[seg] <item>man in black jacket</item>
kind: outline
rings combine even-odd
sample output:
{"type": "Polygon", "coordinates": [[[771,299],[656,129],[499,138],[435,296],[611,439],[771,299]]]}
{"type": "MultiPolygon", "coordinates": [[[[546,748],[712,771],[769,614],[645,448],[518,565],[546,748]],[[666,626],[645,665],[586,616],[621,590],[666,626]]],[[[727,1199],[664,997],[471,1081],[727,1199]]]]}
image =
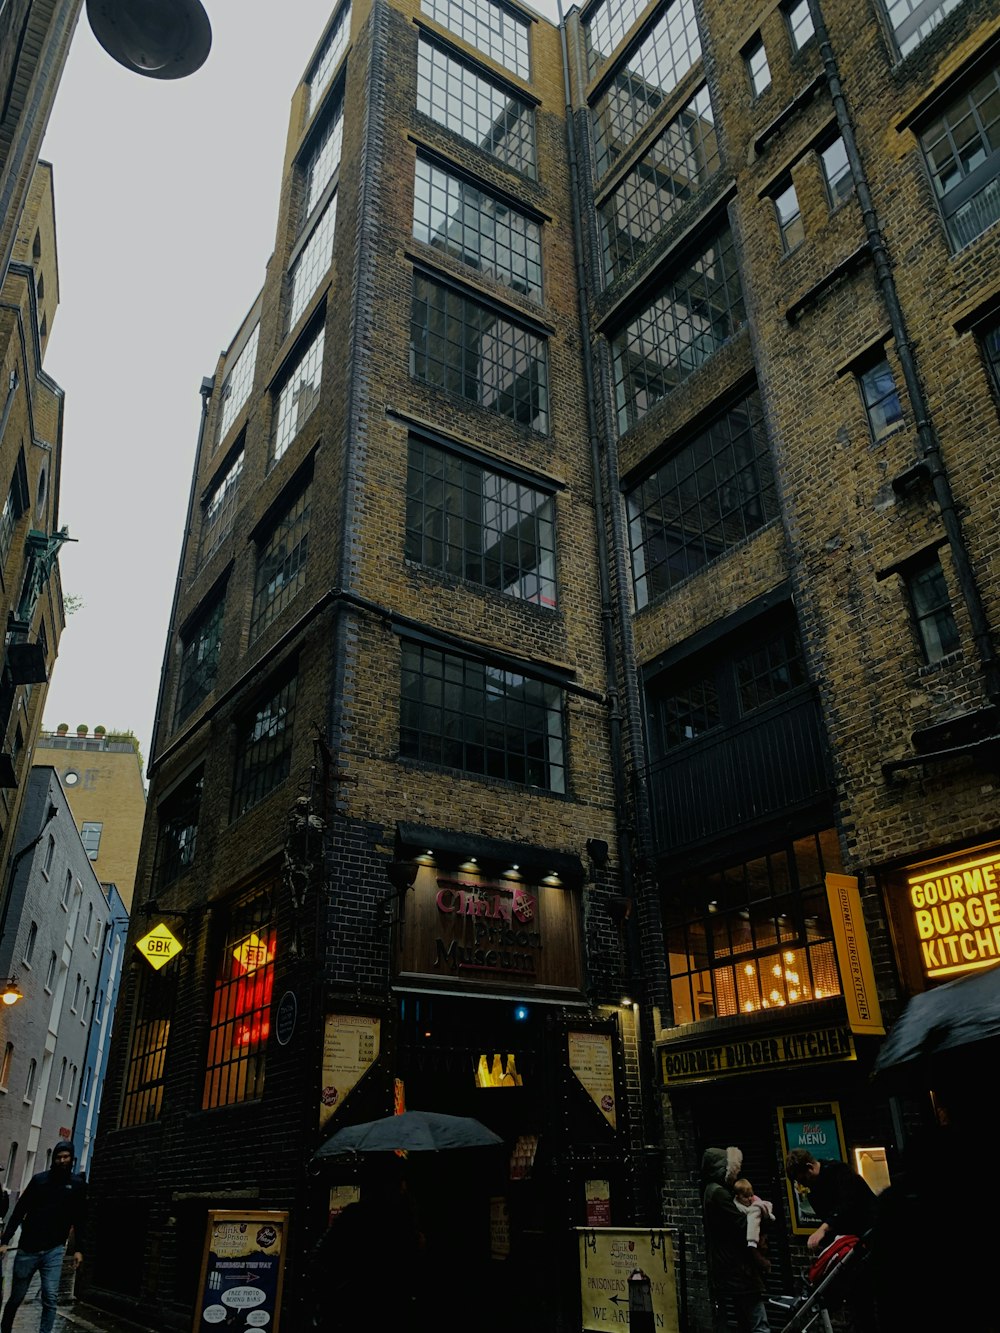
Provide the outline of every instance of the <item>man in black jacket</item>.
{"type": "Polygon", "coordinates": [[[876,1197],[866,1181],[842,1161],[818,1160],[806,1149],[793,1149],[786,1159],[786,1170],[789,1180],[808,1190],[810,1207],[820,1220],[819,1226],[808,1238],[807,1244],[810,1251],[822,1251],[838,1235],[865,1235],[874,1224],[876,1197]]]}
{"type": "Polygon", "coordinates": [[[0,1236],[0,1262],[16,1230],[21,1227],[20,1241],[14,1261],[10,1294],[0,1319],[0,1333],[11,1333],[14,1317],[26,1293],[33,1274],[38,1271],[40,1276],[42,1304],[39,1333],[51,1333],[55,1322],[58,1288],[67,1239],[72,1230],[76,1247],[73,1257],[74,1267],[79,1267],[83,1257],[78,1247],[85,1223],[86,1182],[73,1174],[74,1152],[71,1142],[61,1140],[53,1149],[50,1169],[34,1175],[18,1200],[0,1236]]]}

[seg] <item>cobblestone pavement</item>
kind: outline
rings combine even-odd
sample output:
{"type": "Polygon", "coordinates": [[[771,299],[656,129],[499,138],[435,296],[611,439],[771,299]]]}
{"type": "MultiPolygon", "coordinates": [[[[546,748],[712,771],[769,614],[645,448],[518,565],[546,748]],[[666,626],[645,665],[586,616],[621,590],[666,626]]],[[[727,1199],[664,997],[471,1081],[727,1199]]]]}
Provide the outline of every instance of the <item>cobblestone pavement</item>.
{"type": "MultiPolygon", "coordinates": [[[[76,1302],[71,1305],[60,1304],[53,1333],[152,1333],[146,1327],[108,1314],[82,1302],[76,1302]]],[[[31,1291],[18,1310],[13,1323],[13,1333],[37,1333],[41,1309],[37,1294],[31,1291]]]]}

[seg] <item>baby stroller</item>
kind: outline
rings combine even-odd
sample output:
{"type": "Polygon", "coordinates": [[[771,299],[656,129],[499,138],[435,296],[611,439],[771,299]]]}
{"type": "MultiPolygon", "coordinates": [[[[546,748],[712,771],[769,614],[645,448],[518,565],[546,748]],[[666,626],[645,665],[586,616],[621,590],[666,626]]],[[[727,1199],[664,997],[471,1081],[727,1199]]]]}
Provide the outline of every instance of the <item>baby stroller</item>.
{"type": "Polygon", "coordinates": [[[869,1256],[863,1239],[853,1235],[842,1235],[835,1238],[810,1265],[805,1277],[805,1290],[797,1296],[771,1296],[766,1303],[774,1326],[782,1333],[804,1333],[813,1328],[828,1333],[852,1327],[847,1312],[843,1310],[844,1303],[859,1277],[860,1271],[869,1256]]]}

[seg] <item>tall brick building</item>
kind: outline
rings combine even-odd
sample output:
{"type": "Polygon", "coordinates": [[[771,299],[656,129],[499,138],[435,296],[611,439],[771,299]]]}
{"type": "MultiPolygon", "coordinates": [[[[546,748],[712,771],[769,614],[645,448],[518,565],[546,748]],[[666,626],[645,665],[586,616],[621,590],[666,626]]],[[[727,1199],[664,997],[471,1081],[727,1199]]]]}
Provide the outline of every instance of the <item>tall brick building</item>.
{"type": "Polygon", "coordinates": [[[450,1270],[449,1306],[463,1320],[478,1281],[497,1317],[544,1329],[574,1328],[572,1225],[666,1223],[683,1233],[690,1327],[709,1326],[697,1167],[704,1147],[740,1142],[753,1182],[780,1205],[773,1282],[786,1283],[810,1221],[780,1175],[786,1147],[807,1141],[883,1182],[906,1120],[868,1081],[882,1032],[908,994],[997,960],[997,580],[990,508],[1000,366],[1000,21],[987,0],[787,0],[750,9],[713,0],[588,4],[555,28],[512,0],[356,0],[336,8],[293,101],[278,226],[264,286],[203,393],[204,414],[151,760],[151,792],[135,899],[185,947],[155,973],[140,957],[126,980],[94,1177],[105,1257],[96,1259],[95,1294],[183,1323],[194,1307],[207,1210],[240,1206],[291,1211],[294,1230],[285,1301],[294,1310],[306,1254],[349,1167],[310,1168],[312,1151],[336,1127],[407,1106],[472,1113],[505,1136],[506,1153],[470,1163],[440,1155],[428,1229],[462,1235],[465,1289],[450,1270]]]}

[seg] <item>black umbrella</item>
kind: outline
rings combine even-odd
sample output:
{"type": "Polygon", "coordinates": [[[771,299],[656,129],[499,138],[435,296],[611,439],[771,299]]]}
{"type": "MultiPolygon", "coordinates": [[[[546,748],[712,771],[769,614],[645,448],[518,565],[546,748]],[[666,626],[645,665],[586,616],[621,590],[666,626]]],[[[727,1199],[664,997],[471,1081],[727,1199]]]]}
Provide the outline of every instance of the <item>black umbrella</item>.
{"type": "Polygon", "coordinates": [[[892,1028],[875,1061],[874,1074],[889,1081],[924,1074],[929,1062],[940,1063],[942,1059],[953,1063],[973,1053],[971,1049],[980,1043],[1000,1039],[1000,966],[955,980],[914,996],[892,1028]]]}
{"type": "Polygon", "coordinates": [[[502,1144],[503,1140],[491,1130],[474,1118],[421,1111],[409,1111],[376,1120],[342,1127],[317,1149],[314,1158],[325,1158],[352,1152],[390,1152],[398,1150],[416,1152],[492,1146],[502,1144]]]}

